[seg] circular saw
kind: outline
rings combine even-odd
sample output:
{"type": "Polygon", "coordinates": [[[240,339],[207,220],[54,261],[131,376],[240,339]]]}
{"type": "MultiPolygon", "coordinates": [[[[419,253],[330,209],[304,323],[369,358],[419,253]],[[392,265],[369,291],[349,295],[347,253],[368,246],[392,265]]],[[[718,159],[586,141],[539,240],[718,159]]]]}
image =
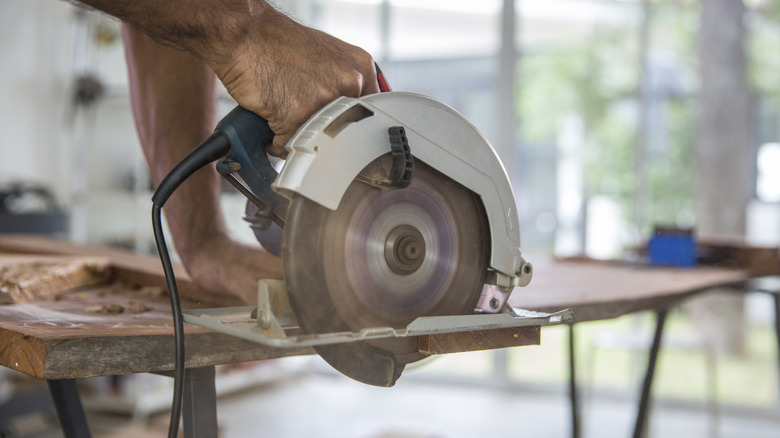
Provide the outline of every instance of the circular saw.
{"type": "MultiPolygon", "coordinates": [[[[300,327],[306,334],[356,332],[374,327],[403,328],[420,316],[456,315],[502,311],[511,289],[530,281],[530,265],[523,261],[514,198],[505,172],[492,147],[472,124],[452,109],[429,98],[415,94],[392,92],[363,97],[337,99],[312,117],[288,144],[289,158],[272,185],[274,192],[291,200],[285,215],[281,250],[287,294],[300,327]]],[[[315,347],[318,353],[337,370],[359,381],[380,386],[392,386],[407,363],[422,359],[414,337],[352,342],[315,347]]],[[[257,232],[260,241],[272,239],[257,232]]]]}
{"type": "MultiPolygon", "coordinates": [[[[260,294],[255,318],[276,335],[259,340],[273,346],[312,346],[333,368],[358,381],[379,386],[392,386],[407,364],[420,359],[416,335],[487,329],[517,322],[493,319],[481,315],[506,313],[506,303],[514,287],[528,285],[533,269],[521,256],[519,226],[513,193],[505,171],[493,148],[472,124],[454,110],[430,98],[412,93],[388,92],[356,98],[341,97],[320,110],[301,127],[287,145],[289,155],[280,173],[271,165],[263,147],[273,135],[265,121],[238,106],[219,123],[214,134],[192,154],[198,156],[168,177],[178,182],[204,163],[219,160],[217,170],[248,198],[246,217],[261,244],[283,258],[285,294],[301,335],[289,336],[276,321],[269,327],[267,295],[260,294]]],[[[178,183],[168,189],[164,181],[153,201],[160,207],[178,183]]]]}

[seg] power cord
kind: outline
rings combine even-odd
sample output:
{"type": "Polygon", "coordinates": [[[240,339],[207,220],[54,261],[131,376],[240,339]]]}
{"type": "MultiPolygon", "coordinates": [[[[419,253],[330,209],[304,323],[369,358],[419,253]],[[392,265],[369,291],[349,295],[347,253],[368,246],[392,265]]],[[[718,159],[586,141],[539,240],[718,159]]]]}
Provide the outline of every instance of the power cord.
{"type": "Polygon", "coordinates": [[[185,364],[185,343],[182,312],[180,300],[172,264],[165,240],[162,225],[161,210],[167,200],[180,185],[189,177],[197,171],[212,162],[230,153],[230,144],[227,137],[221,132],[217,131],[209,137],[180,162],[173,169],[162,181],[153,195],[152,220],[153,230],[157,248],[159,253],[169,292],[174,325],[175,347],[174,376],[174,389],[168,435],[169,438],[177,438],[183,400],[185,364]]]}

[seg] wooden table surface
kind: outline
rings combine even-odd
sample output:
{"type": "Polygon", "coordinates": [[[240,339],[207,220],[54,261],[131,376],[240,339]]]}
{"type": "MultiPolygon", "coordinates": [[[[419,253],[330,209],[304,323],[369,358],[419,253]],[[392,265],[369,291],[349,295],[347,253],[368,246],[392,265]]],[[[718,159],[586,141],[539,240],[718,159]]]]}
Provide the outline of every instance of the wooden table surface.
{"type": "Polygon", "coordinates": [[[534,275],[528,287],[516,289],[510,299],[510,304],[516,307],[546,311],[554,311],[566,308],[573,310],[575,322],[608,319],[643,310],[652,310],[667,307],[694,294],[711,288],[741,285],[750,278],[749,271],[708,267],[682,268],[645,266],[614,262],[575,260],[553,260],[547,257],[533,258],[528,259],[534,266],[534,275]]]}
{"type": "MultiPolygon", "coordinates": [[[[0,236],[0,253],[100,255],[111,259],[114,280],[112,284],[86,288],[33,302],[0,306],[0,364],[40,379],[53,379],[126,374],[174,369],[174,351],[173,325],[167,291],[161,296],[148,296],[149,289],[142,290],[136,285],[164,287],[159,258],[96,247],[86,247],[34,236],[0,236]],[[129,310],[117,314],[93,313],[85,309],[101,304],[115,304],[129,310]],[[149,308],[139,313],[129,311],[140,306],[149,308]]],[[[271,348],[185,323],[186,367],[197,367],[314,353],[309,348],[283,349],[271,348]]],[[[209,307],[214,305],[214,298],[197,289],[179,265],[176,273],[184,308],[209,307]]]]}
{"type": "MultiPolygon", "coordinates": [[[[52,379],[124,374],[172,369],[174,360],[172,326],[168,296],[148,297],[134,285],[165,287],[158,258],[95,247],[84,247],[45,238],[25,236],[0,237],[0,252],[13,253],[97,255],[111,259],[114,282],[30,303],[0,306],[0,364],[41,379],[52,379]],[[90,313],[84,309],[99,304],[118,304],[129,310],[141,303],[149,309],[140,313],[102,314],[90,313]]],[[[573,309],[576,322],[612,318],[634,311],[664,307],[704,289],[743,282],[749,277],[745,271],[708,268],[684,269],[635,267],[603,263],[576,261],[554,261],[546,258],[530,259],[536,269],[531,284],[514,292],[510,303],[516,307],[552,311],[573,309]]],[[[185,324],[187,367],[196,367],[313,353],[311,349],[275,349],[185,324]]],[[[215,300],[197,288],[179,266],[176,277],[183,295],[183,308],[212,307],[215,300]]],[[[538,327],[527,328],[517,346],[538,343],[538,327]]]]}

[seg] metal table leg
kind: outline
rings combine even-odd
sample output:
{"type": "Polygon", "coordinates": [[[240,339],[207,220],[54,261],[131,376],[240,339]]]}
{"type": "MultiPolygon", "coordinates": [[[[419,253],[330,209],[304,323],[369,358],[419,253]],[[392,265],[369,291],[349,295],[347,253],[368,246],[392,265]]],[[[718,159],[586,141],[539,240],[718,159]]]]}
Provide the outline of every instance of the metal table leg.
{"type": "Polygon", "coordinates": [[[571,413],[571,427],[572,425],[571,436],[574,438],[580,438],[580,421],[579,402],[578,391],[576,381],[575,345],[574,324],[569,324],[569,372],[570,370],[569,381],[570,385],[569,389],[571,413]]]}
{"type": "Polygon", "coordinates": [[[59,418],[63,433],[66,438],[87,438],[91,436],[79,395],[75,379],[62,379],[60,380],[49,380],[48,383],[52,398],[59,418]]]}
{"type": "Polygon", "coordinates": [[[652,346],[649,354],[647,371],[644,379],[640,401],[636,419],[633,437],[636,438],[644,437],[646,433],[647,412],[649,405],[651,387],[653,380],[657,358],[659,351],[662,338],[665,321],[667,314],[667,309],[657,311],[657,318],[656,329],[652,346]]]}
{"type": "Polygon", "coordinates": [[[186,369],[183,406],[184,438],[216,438],[218,434],[216,401],[215,380],[215,366],[207,366],[207,367],[186,369]]]}
{"type": "Polygon", "coordinates": [[[776,293],[772,293],[774,301],[775,307],[775,325],[777,346],[778,358],[778,364],[780,367],[780,294],[776,293]]]}

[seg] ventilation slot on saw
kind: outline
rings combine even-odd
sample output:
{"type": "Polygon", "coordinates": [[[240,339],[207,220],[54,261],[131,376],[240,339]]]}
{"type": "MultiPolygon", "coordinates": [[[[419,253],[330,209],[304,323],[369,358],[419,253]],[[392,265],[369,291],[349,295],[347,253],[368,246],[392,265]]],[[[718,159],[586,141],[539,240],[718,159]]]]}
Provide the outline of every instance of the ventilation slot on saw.
{"type": "Polygon", "coordinates": [[[357,122],[366,118],[374,115],[374,113],[362,105],[357,104],[347,110],[337,117],[324,129],[324,133],[328,135],[329,137],[334,138],[345,128],[352,123],[357,122]]]}

